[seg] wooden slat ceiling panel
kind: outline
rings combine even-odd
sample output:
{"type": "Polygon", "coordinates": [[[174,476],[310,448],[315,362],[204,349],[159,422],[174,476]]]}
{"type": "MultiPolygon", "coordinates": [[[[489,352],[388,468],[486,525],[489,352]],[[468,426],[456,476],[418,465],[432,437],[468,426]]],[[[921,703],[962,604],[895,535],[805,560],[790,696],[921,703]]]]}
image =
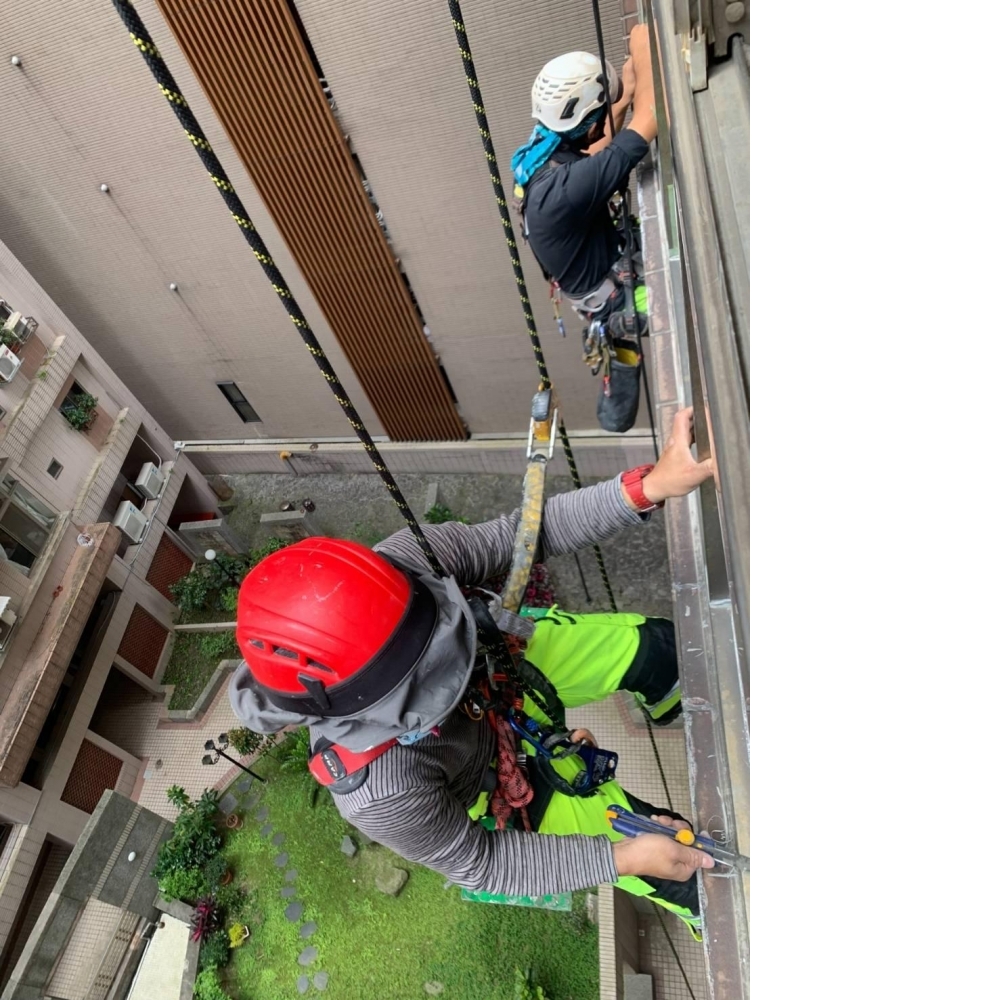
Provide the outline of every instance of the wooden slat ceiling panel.
{"type": "Polygon", "coordinates": [[[300,33],[284,0],[215,0],[211,3],[192,3],[185,0],[156,0],[164,16],[323,311],[368,398],[390,437],[396,440],[451,440],[465,438],[465,427],[450,396],[409,295],[354,166],[349,148],[325,99],[300,33]]]}

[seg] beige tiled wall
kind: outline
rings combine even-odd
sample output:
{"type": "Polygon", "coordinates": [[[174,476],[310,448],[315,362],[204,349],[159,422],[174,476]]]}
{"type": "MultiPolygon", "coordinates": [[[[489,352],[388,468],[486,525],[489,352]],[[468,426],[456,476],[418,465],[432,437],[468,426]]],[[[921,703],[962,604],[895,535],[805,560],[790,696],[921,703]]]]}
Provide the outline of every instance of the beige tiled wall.
{"type": "Polygon", "coordinates": [[[121,920],[121,911],[116,907],[90,898],[86,903],[47,988],[47,994],[65,1000],[84,1000],[121,920]]]}
{"type": "Polygon", "coordinates": [[[18,825],[10,836],[4,852],[4,870],[0,872],[0,948],[5,943],[10,932],[39,855],[44,839],[44,833],[27,825],[18,825]]]}

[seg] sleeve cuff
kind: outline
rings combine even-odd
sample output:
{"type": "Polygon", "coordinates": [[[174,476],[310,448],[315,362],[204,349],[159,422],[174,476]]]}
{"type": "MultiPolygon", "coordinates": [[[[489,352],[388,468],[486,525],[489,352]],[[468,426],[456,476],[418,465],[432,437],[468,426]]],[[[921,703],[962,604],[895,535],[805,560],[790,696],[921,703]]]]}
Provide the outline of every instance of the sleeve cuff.
{"type": "Polygon", "coordinates": [[[619,473],[615,478],[606,484],[613,488],[615,511],[621,515],[623,525],[627,526],[649,522],[652,511],[641,513],[633,509],[626,500],[623,494],[622,481],[623,473],[619,473]]]}

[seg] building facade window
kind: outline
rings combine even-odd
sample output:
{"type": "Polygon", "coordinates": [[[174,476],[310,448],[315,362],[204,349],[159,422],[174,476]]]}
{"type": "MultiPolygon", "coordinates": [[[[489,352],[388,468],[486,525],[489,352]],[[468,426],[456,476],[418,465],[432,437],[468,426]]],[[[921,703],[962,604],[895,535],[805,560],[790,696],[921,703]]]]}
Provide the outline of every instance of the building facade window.
{"type": "Polygon", "coordinates": [[[259,416],[250,404],[235,382],[222,382],[217,384],[224,396],[240,417],[243,422],[248,423],[262,421],[259,416]]]}
{"type": "Polygon", "coordinates": [[[25,575],[29,573],[34,563],[45,547],[56,520],[56,514],[19,484],[14,478],[8,475],[0,483],[0,559],[25,575]]]}
{"type": "Polygon", "coordinates": [[[47,469],[47,474],[51,476],[52,478],[57,479],[63,470],[63,465],[53,458],[47,469]]]}

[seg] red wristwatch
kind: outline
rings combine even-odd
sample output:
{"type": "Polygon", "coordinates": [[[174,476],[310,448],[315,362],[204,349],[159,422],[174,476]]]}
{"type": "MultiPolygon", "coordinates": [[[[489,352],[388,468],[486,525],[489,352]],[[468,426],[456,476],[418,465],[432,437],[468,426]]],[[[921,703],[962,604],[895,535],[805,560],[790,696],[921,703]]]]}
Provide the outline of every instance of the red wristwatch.
{"type": "Polygon", "coordinates": [[[629,498],[642,514],[643,513],[662,508],[664,503],[652,503],[646,496],[643,489],[642,481],[654,467],[652,464],[646,464],[624,472],[622,476],[622,483],[629,498]]]}

